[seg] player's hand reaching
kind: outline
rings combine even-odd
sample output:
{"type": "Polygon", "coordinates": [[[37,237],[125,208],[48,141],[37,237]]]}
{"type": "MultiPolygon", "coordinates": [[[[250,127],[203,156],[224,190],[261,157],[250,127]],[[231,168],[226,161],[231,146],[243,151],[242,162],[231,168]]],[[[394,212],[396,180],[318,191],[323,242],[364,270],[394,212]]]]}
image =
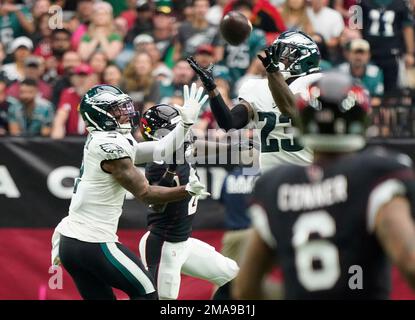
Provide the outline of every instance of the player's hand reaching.
{"type": "Polygon", "coordinates": [[[193,196],[209,196],[210,194],[211,193],[205,191],[206,189],[205,185],[202,184],[197,177],[195,169],[192,167],[190,167],[189,181],[187,184],[185,189],[193,196]]]}
{"type": "Polygon", "coordinates": [[[212,91],[216,88],[215,79],[214,79],[212,71],[213,71],[214,65],[212,64],[207,68],[206,69],[201,67],[192,56],[187,58],[187,61],[192,68],[196,73],[200,79],[203,85],[207,91],[212,91]]]}
{"type": "Polygon", "coordinates": [[[188,85],[184,85],[184,104],[182,108],[178,108],[179,113],[180,113],[182,120],[185,125],[190,126],[196,122],[198,118],[199,114],[201,108],[208,98],[207,94],[202,97],[203,91],[203,87],[197,88],[196,84],[192,83],[190,91],[188,85]]]}
{"type": "Polygon", "coordinates": [[[279,63],[281,52],[279,44],[275,45],[272,45],[264,50],[265,54],[265,57],[261,55],[258,54],[257,56],[261,61],[264,67],[268,73],[271,73],[279,71],[279,63]]]}

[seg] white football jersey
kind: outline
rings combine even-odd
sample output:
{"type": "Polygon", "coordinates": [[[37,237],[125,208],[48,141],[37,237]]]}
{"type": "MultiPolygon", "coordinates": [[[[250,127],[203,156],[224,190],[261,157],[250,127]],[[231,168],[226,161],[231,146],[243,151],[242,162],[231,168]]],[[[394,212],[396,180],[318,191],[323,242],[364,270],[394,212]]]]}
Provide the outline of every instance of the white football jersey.
{"type": "Polygon", "coordinates": [[[63,219],[59,224],[56,229],[62,235],[87,242],[115,242],[119,240],[116,234],[119,218],[122,212],[122,208],[127,191],[115,180],[111,174],[105,172],[101,166],[102,161],[129,158],[134,162],[135,155],[134,147],[137,143],[131,134],[123,135],[115,131],[107,132],[95,131],[90,133],[84,147],[83,162],[80,171],[80,177],[76,178],[68,216],[63,219]]]}
{"type": "MultiPolygon", "coordinates": [[[[287,132],[287,128],[291,127],[291,120],[289,117],[282,115],[278,107],[275,103],[268,85],[268,79],[249,79],[240,88],[238,98],[246,101],[252,106],[254,114],[252,120],[254,128],[259,130],[261,144],[260,163],[261,172],[263,172],[277,165],[284,164],[308,165],[312,162],[313,154],[309,148],[304,148],[293,138],[293,132],[287,132]]],[[[301,77],[293,81],[289,86],[293,94],[304,94],[308,85],[321,77],[322,73],[316,73],[301,77]]]]}

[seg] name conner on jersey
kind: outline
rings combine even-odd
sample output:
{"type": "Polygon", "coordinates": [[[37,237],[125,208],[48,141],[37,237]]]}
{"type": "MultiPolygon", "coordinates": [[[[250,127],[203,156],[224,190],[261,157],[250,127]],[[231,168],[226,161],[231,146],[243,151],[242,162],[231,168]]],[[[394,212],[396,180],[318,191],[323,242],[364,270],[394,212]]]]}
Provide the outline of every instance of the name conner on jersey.
{"type": "Polygon", "coordinates": [[[324,180],[319,183],[309,184],[282,184],[278,189],[278,206],[281,211],[292,211],[309,210],[320,207],[328,206],[347,201],[348,196],[347,191],[347,178],[343,175],[339,175],[324,180]]]}

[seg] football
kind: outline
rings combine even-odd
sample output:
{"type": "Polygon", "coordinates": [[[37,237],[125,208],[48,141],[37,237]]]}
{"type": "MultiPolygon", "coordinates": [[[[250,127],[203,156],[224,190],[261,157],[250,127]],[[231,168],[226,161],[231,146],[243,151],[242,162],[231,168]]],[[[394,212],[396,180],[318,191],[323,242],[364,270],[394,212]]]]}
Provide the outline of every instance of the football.
{"type": "Polygon", "coordinates": [[[225,41],[234,46],[240,45],[242,43],[248,38],[252,30],[252,25],[250,21],[242,14],[235,11],[231,11],[222,18],[220,25],[220,30],[221,34],[225,41]]]}

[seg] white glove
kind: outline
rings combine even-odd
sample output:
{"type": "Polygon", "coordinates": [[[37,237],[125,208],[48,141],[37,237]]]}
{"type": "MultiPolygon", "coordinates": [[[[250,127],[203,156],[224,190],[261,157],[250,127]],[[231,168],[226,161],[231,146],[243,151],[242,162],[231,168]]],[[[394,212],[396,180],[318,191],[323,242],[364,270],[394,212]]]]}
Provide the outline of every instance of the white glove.
{"type": "Polygon", "coordinates": [[[189,93],[189,89],[188,85],[184,85],[183,92],[184,90],[184,104],[182,108],[177,108],[181,116],[182,120],[185,125],[189,126],[193,124],[197,121],[199,113],[201,108],[208,98],[208,95],[204,95],[202,99],[203,87],[197,88],[196,84],[192,83],[189,93]]]}
{"type": "Polygon", "coordinates": [[[185,189],[193,196],[209,196],[210,194],[211,193],[205,191],[205,187],[199,180],[193,167],[190,167],[190,170],[189,181],[187,184],[185,189]]]}

